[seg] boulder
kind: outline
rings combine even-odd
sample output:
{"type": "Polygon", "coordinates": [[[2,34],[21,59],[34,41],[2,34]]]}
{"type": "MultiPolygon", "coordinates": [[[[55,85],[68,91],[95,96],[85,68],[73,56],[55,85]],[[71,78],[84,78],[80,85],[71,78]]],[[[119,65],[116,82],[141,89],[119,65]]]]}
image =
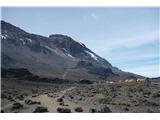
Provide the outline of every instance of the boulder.
{"type": "Polygon", "coordinates": [[[13,104],[12,109],[13,110],[22,108],[24,106],[20,103],[17,102],[13,104]]]}
{"type": "Polygon", "coordinates": [[[92,108],[92,109],[89,110],[90,113],[96,113],[97,111],[97,110],[92,108]]]}
{"type": "Polygon", "coordinates": [[[41,113],[48,112],[48,109],[46,107],[40,106],[38,107],[34,110],[34,113],[41,113]]]}
{"type": "Polygon", "coordinates": [[[58,107],[57,110],[59,113],[71,113],[71,110],[68,108],[62,108],[58,107]]]}
{"type": "Polygon", "coordinates": [[[63,98],[59,98],[58,97],[57,102],[63,102],[63,98]]]}
{"type": "Polygon", "coordinates": [[[78,107],[74,109],[76,110],[74,111],[79,112],[83,112],[83,109],[80,107],[78,107]]]}

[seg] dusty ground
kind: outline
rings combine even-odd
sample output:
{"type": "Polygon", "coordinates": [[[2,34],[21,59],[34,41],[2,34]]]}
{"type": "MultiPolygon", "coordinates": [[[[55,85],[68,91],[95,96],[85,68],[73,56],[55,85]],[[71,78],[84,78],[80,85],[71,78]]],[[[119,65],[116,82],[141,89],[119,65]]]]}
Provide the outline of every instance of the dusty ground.
{"type": "Polygon", "coordinates": [[[37,112],[83,112],[87,113],[92,112],[92,113],[97,112],[111,112],[115,113],[124,112],[122,113],[129,112],[145,112],[143,113],[150,112],[160,112],[160,80],[154,81],[148,84],[144,83],[97,83],[88,85],[68,84],[56,84],[38,83],[23,81],[12,79],[2,79],[1,98],[1,112],[30,112],[28,113],[37,112]]]}

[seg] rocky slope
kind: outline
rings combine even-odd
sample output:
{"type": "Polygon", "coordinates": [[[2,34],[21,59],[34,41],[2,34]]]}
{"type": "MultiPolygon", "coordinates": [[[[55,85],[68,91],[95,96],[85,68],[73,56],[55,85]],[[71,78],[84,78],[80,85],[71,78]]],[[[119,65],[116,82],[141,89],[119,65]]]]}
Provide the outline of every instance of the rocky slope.
{"type": "Polygon", "coordinates": [[[92,80],[111,80],[124,79],[136,77],[142,77],[131,73],[124,72],[112,66],[109,62],[92,51],[83,44],[78,42],[74,40],[70,37],[65,35],[55,34],[46,37],[34,34],[29,33],[11,24],[1,20],[1,50],[2,64],[2,68],[8,69],[9,68],[23,68],[27,69],[34,74],[40,76],[44,77],[53,78],[57,77],[62,79],[75,80],[87,79],[92,80]]]}

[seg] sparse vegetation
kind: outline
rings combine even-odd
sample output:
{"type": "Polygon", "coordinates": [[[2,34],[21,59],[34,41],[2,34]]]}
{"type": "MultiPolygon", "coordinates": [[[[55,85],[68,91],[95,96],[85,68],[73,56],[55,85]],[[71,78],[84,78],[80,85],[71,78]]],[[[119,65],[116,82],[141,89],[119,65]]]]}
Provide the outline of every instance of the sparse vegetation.
{"type": "Polygon", "coordinates": [[[105,106],[102,107],[101,110],[100,110],[97,112],[104,113],[108,113],[112,112],[109,107],[105,105],[105,106]]]}
{"type": "Polygon", "coordinates": [[[159,98],[160,96],[160,91],[159,91],[153,94],[154,99],[155,98],[159,98]]]}
{"type": "Polygon", "coordinates": [[[106,98],[102,98],[98,100],[100,104],[108,104],[113,100],[109,97],[104,97],[106,98]]]}
{"type": "Polygon", "coordinates": [[[153,113],[155,112],[151,109],[149,108],[145,111],[148,113],[153,113]]]}
{"type": "Polygon", "coordinates": [[[24,111],[31,112],[57,112],[61,113],[80,112],[86,113],[87,112],[93,113],[124,112],[160,112],[158,108],[159,108],[160,104],[159,99],[159,86],[160,84],[152,82],[152,87],[148,86],[146,89],[145,84],[119,84],[121,83],[115,85],[111,84],[98,83],[90,84],[79,84],[75,85],[71,84],[65,85],[67,84],[46,84],[42,84],[36,85],[32,82],[27,83],[22,81],[20,84],[19,80],[15,81],[8,79],[2,80],[2,105],[11,104],[8,109],[3,107],[2,106],[3,112],[20,112],[24,111]],[[19,100],[21,102],[15,102],[19,100]],[[39,106],[43,104],[45,106],[39,106]],[[17,83],[14,82],[19,82],[17,83]]]}

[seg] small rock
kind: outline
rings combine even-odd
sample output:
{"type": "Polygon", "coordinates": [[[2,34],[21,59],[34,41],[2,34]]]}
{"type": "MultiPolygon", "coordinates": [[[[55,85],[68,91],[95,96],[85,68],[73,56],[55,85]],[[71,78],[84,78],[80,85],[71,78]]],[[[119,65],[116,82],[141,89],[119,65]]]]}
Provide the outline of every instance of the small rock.
{"type": "Polygon", "coordinates": [[[160,91],[158,91],[158,92],[153,94],[153,97],[156,98],[160,97],[160,91]]]}
{"type": "Polygon", "coordinates": [[[32,95],[32,97],[37,97],[39,95],[32,95]]]}
{"type": "Polygon", "coordinates": [[[159,104],[155,102],[151,101],[147,101],[145,104],[148,106],[159,106],[159,104]]]}
{"type": "Polygon", "coordinates": [[[154,111],[153,110],[148,108],[147,111],[147,113],[154,113],[154,111]]]}
{"type": "Polygon", "coordinates": [[[80,97],[79,99],[81,102],[82,98],[82,97],[80,97]]]}
{"type": "Polygon", "coordinates": [[[68,108],[57,108],[57,111],[60,113],[71,113],[71,110],[68,108]]]}
{"type": "Polygon", "coordinates": [[[68,104],[64,104],[64,102],[60,102],[59,105],[64,106],[68,106],[68,104]]]}
{"type": "Polygon", "coordinates": [[[149,96],[148,95],[144,95],[145,98],[149,98],[149,96]]]}
{"type": "Polygon", "coordinates": [[[145,90],[143,93],[143,95],[145,95],[149,96],[151,93],[149,90],[145,90]]]}
{"type": "Polygon", "coordinates": [[[20,100],[24,100],[24,96],[22,95],[16,97],[20,100]]]}
{"type": "Polygon", "coordinates": [[[129,111],[129,110],[126,106],[125,111],[129,111]]]}
{"type": "Polygon", "coordinates": [[[12,110],[19,109],[23,107],[23,105],[22,104],[17,102],[18,103],[14,103],[12,107],[12,110]]]}
{"type": "Polygon", "coordinates": [[[59,98],[58,97],[57,102],[63,102],[63,98],[59,98]]]}
{"type": "Polygon", "coordinates": [[[48,109],[46,107],[40,106],[38,107],[34,110],[34,113],[41,113],[48,112],[48,109]]]}
{"type": "Polygon", "coordinates": [[[79,112],[83,112],[83,109],[80,107],[78,107],[74,109],[76,110],[74,111],[79,112]]]}
{"type": "Polygon", "coordinates": [[[108,113],[112,112],[109,107],[105,106],[98,112],[101,113],[108,113]]]}
{"type": "Polygon", "coordinates": [[[25,100],[25,103],[29,105],[36,104],[40,104],[40,102],[34,101],[33,101],[29,99],[30,100],[25,100]]]}
{"type": "Polygon", "coordinates": [[[98,93],[96,91],[92,91],[93,95],[94,94],[98,93]]]}
{"type": "Polygon", "coordinates": [[[7,97],[3,92],[1,95],[1,98],[7,98],[7,97]]]}
{"type": "Polygon", "coordinates": [[[54,97],[54,95],[50,93],[49,92],[48,97],[54,97]]]}
{"type": "Polygon", "coordinates": [[[63,98],[64,98],[64,96],[60,97],[63,98]]]}
{"type": "Polygon", "coordinates": [[[11,97],[13,96],[8,96],[8,100],[13,101],[15,100],[11,97]]]}
{"type": "Polygon", "coordinates": [[[71,95],[68,96],[72,99],[73,99],[75,98],[71,95]]]}
{"type": "Polygon", "coordinates": [[[92,113],[96,113],[97,111],[97,110],[92,108],[93,109],[88,110],[92,113]]]}

